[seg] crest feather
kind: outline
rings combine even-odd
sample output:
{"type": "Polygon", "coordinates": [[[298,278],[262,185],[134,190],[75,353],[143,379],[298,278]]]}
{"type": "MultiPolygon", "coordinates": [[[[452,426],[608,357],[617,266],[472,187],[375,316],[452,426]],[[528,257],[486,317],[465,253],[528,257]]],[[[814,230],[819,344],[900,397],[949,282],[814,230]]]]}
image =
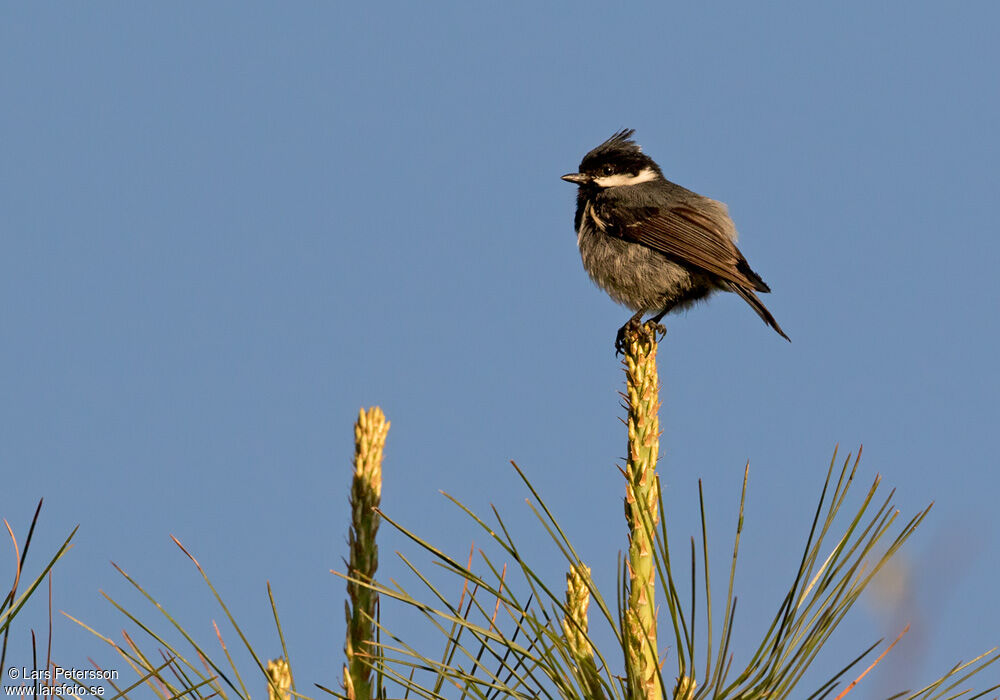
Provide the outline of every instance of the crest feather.
{"type": "Polygon", "coordinates": [[[581,171],[600,163],[610,157],[614,157],[619,162],[633,160],[643,165],[649,159],[642,154],[641,147],[632,139],[635,129],[622,129],[614,134],[608,139],[592,150],[586,155],[581,163],[581,171]]]}
{"type": "Polygon", "coordinates": [[[623,147],[631,146],[641,151],[641,147],[635,143],[632,137],[635,133],[635,129],[626,128],[619,131],[598,147],[601,148],[613,145],[623,147]]]}

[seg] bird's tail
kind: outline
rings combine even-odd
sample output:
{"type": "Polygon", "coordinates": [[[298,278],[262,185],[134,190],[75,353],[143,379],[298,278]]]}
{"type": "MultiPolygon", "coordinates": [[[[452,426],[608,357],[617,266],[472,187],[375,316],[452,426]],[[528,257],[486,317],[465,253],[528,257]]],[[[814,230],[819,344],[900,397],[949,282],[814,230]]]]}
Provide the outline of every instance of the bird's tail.
{"type": "Polygon", "coordinates": [[[769,311],[752,290],[740,285],[734,283],[730,283],[730,289],[735,292],[744,299],[763,320],[768,325],[774,329],[777,333],[790,342],[790,338],[785,333],[769,311]]]}

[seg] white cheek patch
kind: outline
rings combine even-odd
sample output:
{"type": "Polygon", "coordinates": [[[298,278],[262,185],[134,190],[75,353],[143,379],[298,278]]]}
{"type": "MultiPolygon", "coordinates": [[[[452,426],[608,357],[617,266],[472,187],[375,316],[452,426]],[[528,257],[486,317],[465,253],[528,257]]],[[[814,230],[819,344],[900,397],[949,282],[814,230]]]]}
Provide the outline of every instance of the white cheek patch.
{"type": "Polygon", "coordinates": [[[627,186],[639,184],[653,180],[658,177],[657,173],[651,168],[645,168],[637,174],[617,174],[597,177],[593,178],[593,183],[602,188],[621,186],[627,186]]]}

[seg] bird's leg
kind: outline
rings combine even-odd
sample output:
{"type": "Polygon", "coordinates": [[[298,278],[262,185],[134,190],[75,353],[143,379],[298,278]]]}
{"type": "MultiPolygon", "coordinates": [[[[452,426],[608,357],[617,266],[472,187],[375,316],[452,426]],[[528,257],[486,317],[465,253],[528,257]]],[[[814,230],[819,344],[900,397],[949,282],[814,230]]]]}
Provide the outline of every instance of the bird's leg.
{"type": "Polygon", "coordinates": [[[641,321],[643,312],[639,311],[630,318],[618,331],[616,336],[615,345],[616,355],[623,354],[626,344],[625,337],[627,333],[633,333],[639,329],[642,325],[641,321]]]}
{"type": "Polygon", "coordinates": [[[661,338],[666,335],[666,327],[658,322],[670,311],[669,307],[662,310],[657,314],[648,320],[645,325],[648,329],[656,333],[659,333],[661,338]]]}

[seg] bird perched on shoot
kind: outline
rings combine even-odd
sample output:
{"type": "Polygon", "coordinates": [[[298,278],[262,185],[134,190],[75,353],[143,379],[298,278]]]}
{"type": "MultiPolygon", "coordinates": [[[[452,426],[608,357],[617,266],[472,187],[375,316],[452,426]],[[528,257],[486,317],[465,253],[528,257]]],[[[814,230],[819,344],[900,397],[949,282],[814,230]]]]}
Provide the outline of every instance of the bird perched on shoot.
{"type": "Polygon", "coordinates": [[[633,129],[620,131],[584,156],[577,172],[564,175],[561,179],[579,185],[575,218],[578,244],[584,267],[591,278],[615,300],[637,312],[618,332],[615,347],[621,353],[627,329],[638,327],[645,313],[654,313],[650,320],[655,326],[666,313],[685,308],[719,290],[735,292],[770,326],[786,340],[790,340],[755,292],[770,292],[769,287],[749,265],[735,244],[738,235],[725,204],[695,193],[665,179],[659,166],[632,140],[633,129]]]}

